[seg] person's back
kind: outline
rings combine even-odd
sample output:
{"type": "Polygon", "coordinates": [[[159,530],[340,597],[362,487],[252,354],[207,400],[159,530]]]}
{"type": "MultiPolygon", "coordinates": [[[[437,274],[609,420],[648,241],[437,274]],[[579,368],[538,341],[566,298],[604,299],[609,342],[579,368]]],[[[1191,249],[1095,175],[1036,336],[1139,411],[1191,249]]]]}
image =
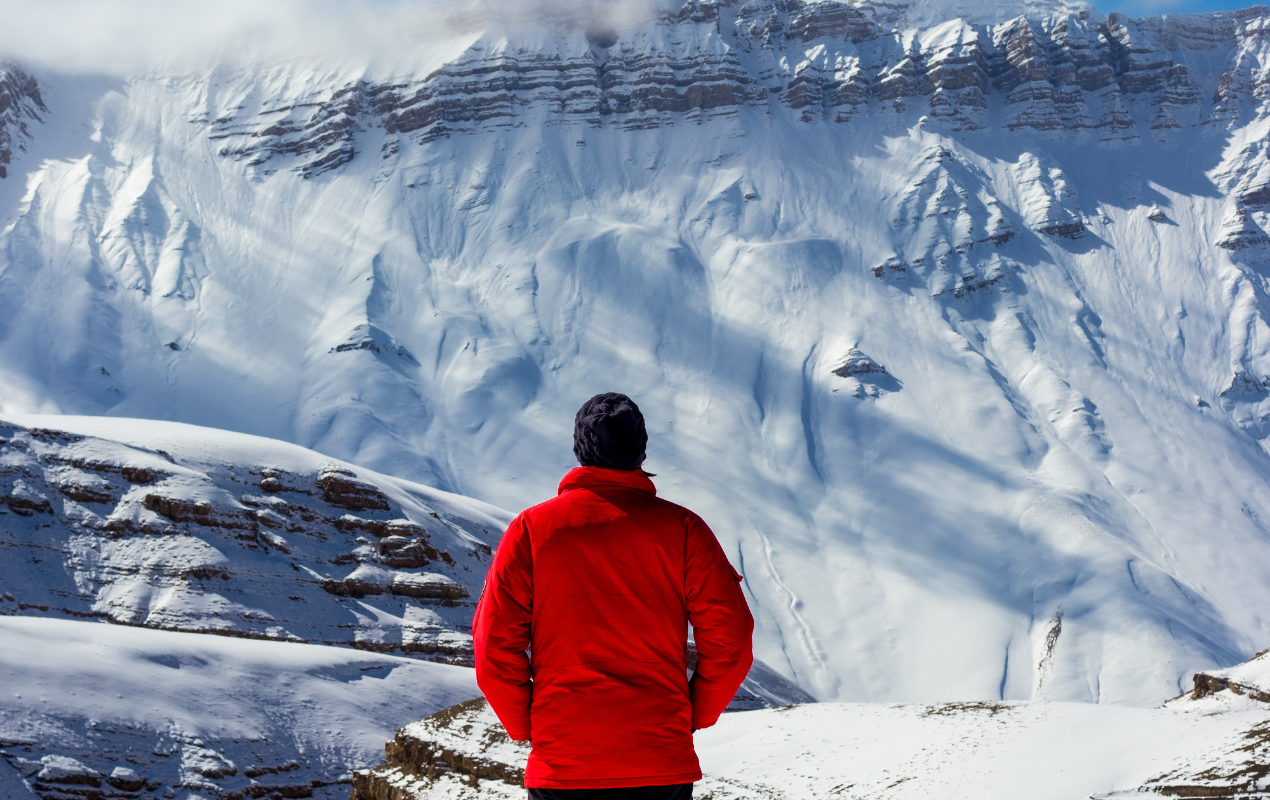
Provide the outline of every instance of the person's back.
{"type": "Polygon", "coordinates": [[[735,573],[709,528],[693,512],[655,497],[655,488],[640,468],[646,438],[637,407],[622,395],[599,395],[579,411],[575,450],[582,465],[563,479],[558,497],[525,511],[511,524],[496,554],[474,621],[478,682],[512,738],[533,741],[525,785],[538,797],[586,796],[575,791],[630,787],[668,787],[647,797],[686,797],[700,772],[690,732],[714,723],[750,668],[752,622],[735,573]],[[692,622],[699,660],[690,685],[687,679],[687,623],[692,622]]]}

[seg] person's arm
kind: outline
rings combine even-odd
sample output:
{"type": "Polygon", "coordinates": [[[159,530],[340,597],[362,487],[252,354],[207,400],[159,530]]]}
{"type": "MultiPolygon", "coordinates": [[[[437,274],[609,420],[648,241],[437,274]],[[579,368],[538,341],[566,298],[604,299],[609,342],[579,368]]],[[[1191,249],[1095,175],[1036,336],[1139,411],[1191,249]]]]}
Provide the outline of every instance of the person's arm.
{"type": "Polygon", "coordinates": [[[753,620],[740,587],[741,578],[731,566],[713,533],[699,518],[694,517],[688,524],[686,534],[685,583],[688,617],[693,628],[698,660],[690,685],[692,712],[691,726],[694,730],[712,726],[736,693],[752,665],[752,644],[753,620]]]}
{"type": "Polygon", "coordinates": [[[530,708],[532,693],[532,680],[529,656],[533,590],[533,568],[530,538],[521,518],[517,517],[508,528],[495,553],[473,621],[473,637],[477,683],[509,735],[515,741],[530,740],[530,708]]]}

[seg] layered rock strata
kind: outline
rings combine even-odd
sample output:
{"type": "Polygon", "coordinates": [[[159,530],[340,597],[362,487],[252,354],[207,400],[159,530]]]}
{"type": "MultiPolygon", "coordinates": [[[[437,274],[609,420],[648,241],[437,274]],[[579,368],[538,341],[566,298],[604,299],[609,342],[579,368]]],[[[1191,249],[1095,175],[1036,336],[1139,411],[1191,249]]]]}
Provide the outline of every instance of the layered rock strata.
{"type": "Polygon", "coordinates": [[[389,482],[370,473],[299,450],[306,469],[294,468],[295,447],[277,444],[289,469],[267,460],[240,460],[241,452],[216,447],[217,431],[202,431],[214,457],[206,459],[57,430],[0,424],[0,613],[103,619],[114,623],[245,637],[340,644],[380,652],[399,652],[456,663],[470,663],[470,611],[503,521],[459,511],[440,492],[389,482]]]}
{"type": "Polygon", "coordinates": [[[459,57],[431,74],[384,82],[366,79],[214,118],[199,116],[222,153],[269,172],[286,163],[307,178],[341,167],[357,155],[359,131],[378,131],[384,138],[373,146],[385,155],[396,154],[402,138],[418,143],[456,134],[545,122],[642,129],[694,122],[746,108],[785,109],[800,121],[847,123],[858,115],[920,114],[956,133],[999,124],[1007,130],[1116,146],[1198,125],[1230,126],[1262,103],[1266,79],[1250,52],[1257,50],[1270,13],[1263,5],[1235,12],[1133,20],[1117,12],[1104,19],[1087,11],[976,24],[958,20],[927,30],[892,29],[878,6],[798,0],[691,2],[639,28],[595,33],[596,22],[572,12],[542,18],[555,43],[530,49],[492,29],[459,57]],[[1225,68],[1216,78],[1193,75],[1186,62],[1195,55],[1209,62],[1216,54],[1225,68]]]}

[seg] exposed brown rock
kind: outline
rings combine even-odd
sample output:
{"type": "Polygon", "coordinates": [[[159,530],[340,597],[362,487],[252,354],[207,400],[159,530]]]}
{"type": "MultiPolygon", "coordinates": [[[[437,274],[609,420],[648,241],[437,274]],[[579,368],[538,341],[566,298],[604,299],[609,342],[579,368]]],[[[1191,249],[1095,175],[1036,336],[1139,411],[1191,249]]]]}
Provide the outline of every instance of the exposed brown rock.
{"type": "Polygon", "coordinates": [[[417,800],[425,796],[429,786],[444,776],[453,776],[472,787],[479,787],[481,780],[497,781],[519,787],[523,786],[524,770],[519,764],[508,764],[481,754],[491,746],[509,742],[505,733],[490,714],[487,701],[482,697],[458,704],[437,713],[422,722],[403,729],[385,745],[386,764],[373,769],[354,771],[352,800],[417,800]],[[465,739],[470,740],[472,746],[458,744],[465,739]]]}
{"type": "Polygon", "coordinates": [[[1228,690],[1237,695],[1246,696],[1260,702],[1270,703],[1270,694],[1255,687],[1234,682],[1224,678],[1198,673],[1193,676],[1193,688],[1191,694],[1192,699],[1200,699],[1224,690],[1228,690]]]}
{"type": "Polygon", "coordinates": [[[12,512],[24,516],[29,516],[35,514],[53,514],[53,508],[47,499],[33,499],[11,495],[5,498],[5,503],[12,512]]]}
{"type": "Polygon", "coordinates": [[[1083,221],[1077,218],[1054,222],[1038,229],[1038,232],[1048,235],[1066,238],[1080,238],[1084,233],[1086,229],[1083,221]]]}
{"type": "Polygon", "coordinates": [[[112,493],[97,487],[91,487],[78,484],[58,484],[58,490],[67,497],[78,502],[101,504],[106,504],[115,501],[112,493]]]}
{"type": "Polygon", "coordinates": [[[386,496],[375,487],[357,480],[352,473],[345,470],[332,468],[325,471],[318,477],[318,484],[323,493],[322,498],[330,505],[350,510],[388,510],[392,507],[386,496]]]}
{"type": "Polygon", "coordinates": [[[170,498],[157,494],[150,494],[145,497],[144,507],[176,522],[187,522],[207,527],[211,527],[255,531],[258,524],[255,520],[240,512],[232,511],[216,510],[207,502],[192,502],[170,498]]]}

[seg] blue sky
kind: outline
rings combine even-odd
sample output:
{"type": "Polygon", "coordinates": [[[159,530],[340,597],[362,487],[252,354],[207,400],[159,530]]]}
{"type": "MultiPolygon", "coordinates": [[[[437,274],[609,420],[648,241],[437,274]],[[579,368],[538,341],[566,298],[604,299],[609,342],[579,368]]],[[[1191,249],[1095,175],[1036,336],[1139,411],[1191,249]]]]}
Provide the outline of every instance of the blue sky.
{"type": "Polygon", "coordinates": [[[1259,4],[1253,0],[1102,0],[1089,0],[1103,13],[1118,11],[1135,17],[1171,13],[1190,13],[1212,11],[1233,10],[1259,4]]]}

